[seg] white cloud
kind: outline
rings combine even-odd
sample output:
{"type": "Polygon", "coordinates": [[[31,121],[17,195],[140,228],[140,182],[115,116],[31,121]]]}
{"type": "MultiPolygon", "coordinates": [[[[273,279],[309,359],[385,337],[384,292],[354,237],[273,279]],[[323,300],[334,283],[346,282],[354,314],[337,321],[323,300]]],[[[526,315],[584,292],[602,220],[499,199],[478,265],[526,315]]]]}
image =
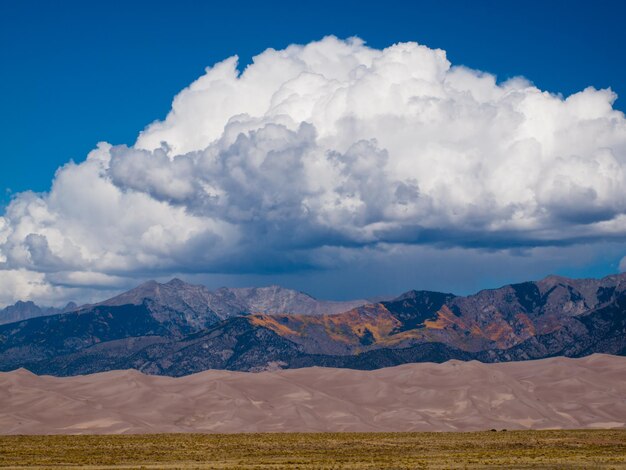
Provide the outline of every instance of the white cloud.
{"type": "Polygon", "coordinates": [[[621,239],[626,235],[626,118],[613,108],[614,92],[589,88],[566,98],[540,90],[521,77],[499,84],[493,75],[448,63],[445,52],[406,42],[381,50],[366,47],[360,39],[343,41],[329,37],[307,45],[263,52],[241,73],[234,57],[215,65],[176,97],[166,120],[148,125],[132,148],[102,144],[81,164],[70,163],[58,170],[50,194],[22,193],[15,198],[0,221],[0,265],[5,273],[26,273],[53,288],[73,282],[80,285],[175,272],[247,272],[284,271],[329,264],[319,255],[325,247],[413,244],[504,249],[621,239]]]}

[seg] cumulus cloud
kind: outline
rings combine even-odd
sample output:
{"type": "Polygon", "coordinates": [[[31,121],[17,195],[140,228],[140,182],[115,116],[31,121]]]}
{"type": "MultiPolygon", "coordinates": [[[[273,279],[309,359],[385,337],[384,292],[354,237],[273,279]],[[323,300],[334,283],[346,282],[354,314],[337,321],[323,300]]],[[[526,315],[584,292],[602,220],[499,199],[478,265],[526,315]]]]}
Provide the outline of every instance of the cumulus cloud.
{"type": "MultiPolygon", "coordinates": [[[[328,37],[318,42],[262,52],[241,72],[235,56],[217,64],[175,97],[169,116],[146,127],[132,147],[101,144],[81,163],[69,163],[58,170],[49,194],[17,194],[0,220],[0,269],[53,289],[116,284],[124,279],[177,272],[207,273],[282,272],[318,267],[329,268],[343,260],[323,255],[331,248],[374,249],[381,245],[421,245],[464,248],[516,249],[625,239],[626,229],[626,118],[612,106],[616,96],[612,91],[589,88],[565,98],[539,89],[521,77],[499,83],[492,74],[450,64],[444,51],[406,42],[381,50],[368,47],[360,40],[328,37]]],[[[0,298],[20,297],[6,292],[0,298]]]]}

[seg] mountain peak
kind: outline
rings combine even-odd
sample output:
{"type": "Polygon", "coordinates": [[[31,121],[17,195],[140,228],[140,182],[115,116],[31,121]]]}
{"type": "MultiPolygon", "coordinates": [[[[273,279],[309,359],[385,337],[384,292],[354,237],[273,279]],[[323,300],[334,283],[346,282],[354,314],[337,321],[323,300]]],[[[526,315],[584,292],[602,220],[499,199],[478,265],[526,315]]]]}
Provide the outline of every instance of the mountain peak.
{"type": "Polygon", "coordinates": [[[191,285],[187,283],[178,278],[174,278],[164,284],[166,285],[177,288],[181,288],[189,285],[191,285]]]}
{"type": "Polygon", "coordinates": [[[415,299],[423,297],[443,297],[450,298],[457,297],[453,294],[434,291],[424,290],[410,290],[405,292],[399,296],[390,301],[400,301],[404,300],[415,299]]]}
{"type": "Polygon", "coordinates": [[[545,284],[553,285],[562,284],[570,284],[573,280],[564,276],[554,274],[550,274],[539,281],[538,282],[545,284]]]}

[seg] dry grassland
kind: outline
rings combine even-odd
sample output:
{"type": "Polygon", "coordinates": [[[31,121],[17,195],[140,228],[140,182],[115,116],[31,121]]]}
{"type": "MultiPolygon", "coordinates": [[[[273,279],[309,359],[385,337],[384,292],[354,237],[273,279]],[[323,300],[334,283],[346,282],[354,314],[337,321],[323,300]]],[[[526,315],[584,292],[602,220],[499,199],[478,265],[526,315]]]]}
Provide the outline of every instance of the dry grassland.
{"type": "Polygon", "coordinates": [[[94,469],[153,468],[276,469],[353,469],[486,468],[579,468],[626,469],[626,431],[599,430],[595,431],[511,431],[468,433],[341,433],[305,434],[301,433],[208,435],[202,434],[116,435],[92,436],[0,436],[0,468],[90,468],[94,469]]]}

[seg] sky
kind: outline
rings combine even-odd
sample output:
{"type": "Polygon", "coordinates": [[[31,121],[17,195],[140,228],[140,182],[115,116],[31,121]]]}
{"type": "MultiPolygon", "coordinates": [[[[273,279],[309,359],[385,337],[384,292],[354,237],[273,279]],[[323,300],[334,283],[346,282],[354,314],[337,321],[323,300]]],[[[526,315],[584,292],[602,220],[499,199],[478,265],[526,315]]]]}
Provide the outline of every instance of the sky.
{"type": "Polygon", "coordinates": [[[574,276],[602,276],[626,268],[623,177],[626,170],[625,129],[626,63],[623,59],[625,3],[620,1],[478,2],[280,2],[141,2],[43,2],[3,0],[0,4],[1,115],[0,207],[0,305],[26,297],[47,304],[97,299],[150,278],[165,279],[174,275],[212,287],[278,283],[325,298],[365,297],[424,288],[464,293],[555,273],[574,276]]]}

